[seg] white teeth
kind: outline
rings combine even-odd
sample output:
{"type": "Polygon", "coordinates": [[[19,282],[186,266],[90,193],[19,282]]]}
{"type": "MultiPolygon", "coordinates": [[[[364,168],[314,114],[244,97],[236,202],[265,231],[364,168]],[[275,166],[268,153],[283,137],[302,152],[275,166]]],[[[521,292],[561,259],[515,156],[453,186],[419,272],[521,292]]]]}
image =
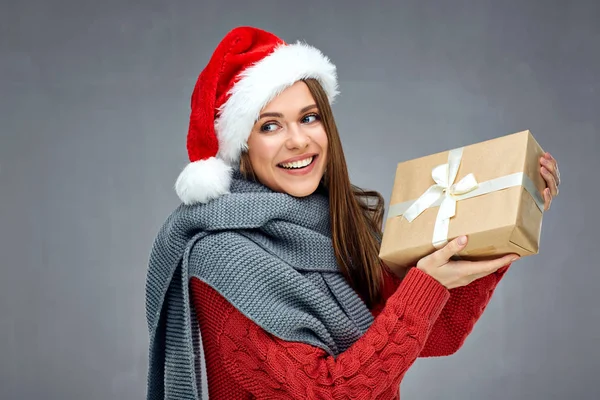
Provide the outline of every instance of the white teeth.
{"type": "Polygon", "coordinates": [[[297,168],[302,168],[308,166],[312,161],[314,157],[308,157],[310,158],[289,163],[284,163],[280,164],[282,167],[290,169],[297,168]]]}

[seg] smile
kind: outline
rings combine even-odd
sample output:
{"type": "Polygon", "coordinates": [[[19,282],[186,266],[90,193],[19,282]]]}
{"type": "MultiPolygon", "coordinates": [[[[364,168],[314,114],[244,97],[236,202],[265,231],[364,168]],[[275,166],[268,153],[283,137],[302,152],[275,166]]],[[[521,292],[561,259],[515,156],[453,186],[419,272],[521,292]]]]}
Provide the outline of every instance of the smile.
{"type": "Polygon", "coordinates": [[[279,167],[287,169],[300,169],[305,168],[312,164],[312,163],[316,157],[317,156],[312,156],[305,159],[292,162],[288,163],[284,163],[278,164],[279,167]]]}

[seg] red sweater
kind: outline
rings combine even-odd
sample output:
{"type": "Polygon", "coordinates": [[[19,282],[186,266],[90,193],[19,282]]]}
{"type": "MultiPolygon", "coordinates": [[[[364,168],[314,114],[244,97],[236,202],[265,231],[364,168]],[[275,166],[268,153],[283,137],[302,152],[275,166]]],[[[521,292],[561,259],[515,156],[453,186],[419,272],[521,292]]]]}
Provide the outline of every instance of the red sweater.
{"type": "Polygon", "coordinates": [[[456,352],[462,345],[486,307],[496,286],[509,266],[493,274],[478,280],[465,287],[448,290],[428,275],[413,267],[401,281],[390,275],[386,276],[384,286],[384,302],[371,310],[375,318],[369,330],[347,350],[334,359],[323,350],[307,344],[283,341],[266,332],[242,314],[213,289],[196,278],[191,281],[191,295],[200,326],[206,362],[210,398],[220,400],[255,399],[400,399],[400,383],[405,373],[418,357],[445,356],[456,352]]]}

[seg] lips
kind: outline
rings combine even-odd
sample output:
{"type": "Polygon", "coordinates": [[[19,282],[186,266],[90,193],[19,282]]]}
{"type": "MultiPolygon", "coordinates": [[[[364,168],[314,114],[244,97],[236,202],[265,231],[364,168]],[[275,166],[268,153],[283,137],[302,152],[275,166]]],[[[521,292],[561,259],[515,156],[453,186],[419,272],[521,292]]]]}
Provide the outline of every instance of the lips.
{"type": "Polygon", "coordinates": [[[313,164],[318,155],[314,154],[315,155],[305,155],[292,158],[278,164],[277,165],[278,167],[290,170],[296,169],[300,169],[305,168],[313,164]]]}

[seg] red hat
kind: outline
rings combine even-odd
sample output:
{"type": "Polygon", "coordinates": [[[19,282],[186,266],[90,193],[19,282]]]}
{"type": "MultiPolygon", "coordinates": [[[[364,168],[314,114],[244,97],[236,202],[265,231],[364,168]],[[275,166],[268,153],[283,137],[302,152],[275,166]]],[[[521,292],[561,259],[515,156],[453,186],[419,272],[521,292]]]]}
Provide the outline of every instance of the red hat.
{"type": "Polygon", "coordinates": [[[205,203],[229,192],[233,164],[238,163],[241,152],[246,149],[248,137],[262,110],[270,101],[287,88],[302,79],[311,78],[318,80],[323,87],[331,104],[338,94],[336,67],[319,50],[304,43],[288,44],[271,33],[253,27],[238,27],[229,32],[219,44],[205,69],[200,73],[191,98],[191,111],[187,142],[187,148],[190,162],[179,175],[175,187],[178,196],[186,204],[205,203]]]}

